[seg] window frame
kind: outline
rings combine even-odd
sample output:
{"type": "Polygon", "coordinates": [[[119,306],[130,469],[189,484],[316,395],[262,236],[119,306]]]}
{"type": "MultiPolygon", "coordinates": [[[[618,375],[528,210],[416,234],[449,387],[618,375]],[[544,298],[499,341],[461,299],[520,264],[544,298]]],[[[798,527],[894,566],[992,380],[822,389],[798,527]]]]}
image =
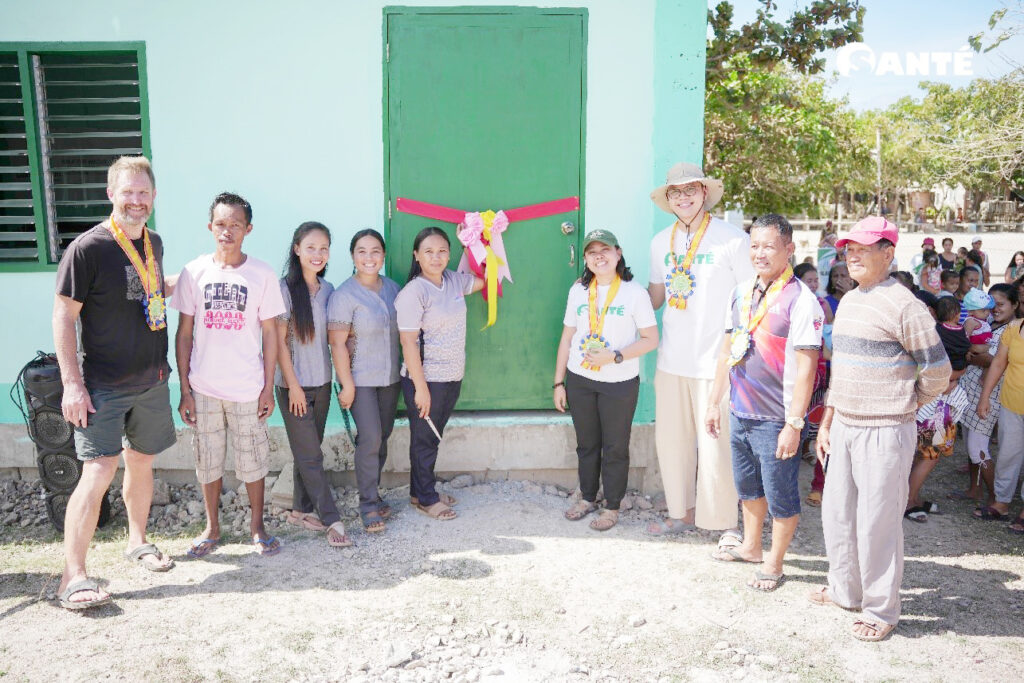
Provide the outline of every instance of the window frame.
{"type": "MultiPolygon", "coordinates": [[[[7,42],[0,42],[0,52],[16,54],[21,84],[21,93],[25,118],[26,145],[30,152],[28,156],[38,255],[36,261],[8,262],[0,261],[0,273],[37,272],[56,272],[59,262],[49,261],[48,232],[52,227],[47,223],[42,173],[42,160],[37,117],[38,103],[35,96],[31,65],[31,55],[74,53],[84,56],[114,52],[135,52],[138,67],[140,118],[143,154],[152,161],[152,151],[150,134],[148,80],[145,41],[7,42]]],[[[149,220],[149,227],[155,230],[155,215],[149,220]]]]}

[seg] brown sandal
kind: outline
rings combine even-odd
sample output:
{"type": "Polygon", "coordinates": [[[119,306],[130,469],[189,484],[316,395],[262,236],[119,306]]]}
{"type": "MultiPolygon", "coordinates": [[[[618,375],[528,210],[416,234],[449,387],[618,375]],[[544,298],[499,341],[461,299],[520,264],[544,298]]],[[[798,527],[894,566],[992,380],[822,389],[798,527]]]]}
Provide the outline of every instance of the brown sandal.
{"type": "Polygon", "coordinates": [[[805,499],[804,501],[808,506],[815,507],[820,507],[822,503],[822,491],[811,491],[805,499]]]}
{"type": "Polygon", "coordinates": [[[590,528],[597,531],[607,531],[617,524],[619,513],[617,510],[611,510],[605,509],[593,520],[589,524],[590,528]]]}
{"type": "MultiPolygon", "coordinates": [[[[452,496],[446,493],[439,493],[439,498],[441,502],[450,507],[457,506],[458,500],[452,496]]],[[[414,507],[419,506],[419,500],[415,497],[410,497],[410,505],[414,507]]]]}
{"type": "Polygon", "coordinates": [[[859,626],[863,626],[874,632],[866,635],[859,633],[855,630],[851,633],[856,639],[867,642],[877,642],[883,640],[890,635],[895,628],[895,625],[878,622],[878,623],[859,620],[854,622],[854,629],[859,626]]]}
{"type": "Polygon", "coordinates": [[[577,521],[581,519],[597,509],[597,503],[581,500],[575,503],[564,512],[564,517],[570,521],[577,521]]]}
{"type": "Polygon", "coordinates": [[[414,509],[438,521],[448,521],[457,518],[457,512],[441,501],[430,506],[416,505],[414,509]]]}

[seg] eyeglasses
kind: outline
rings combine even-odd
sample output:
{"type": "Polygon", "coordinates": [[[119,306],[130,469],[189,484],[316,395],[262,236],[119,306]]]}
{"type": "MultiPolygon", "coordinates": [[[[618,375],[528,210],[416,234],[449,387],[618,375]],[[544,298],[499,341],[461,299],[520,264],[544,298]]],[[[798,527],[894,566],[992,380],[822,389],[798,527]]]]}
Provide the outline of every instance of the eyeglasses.
{"type": "Polygon", "coordinates": [[[694,183],[681,187],[683,188],[674,187],[668,190],[666,194],[668,199],[677,199],[683,196],[688,197],[692,197],[704,190],[704,187],[702,183],[694,183]]]}

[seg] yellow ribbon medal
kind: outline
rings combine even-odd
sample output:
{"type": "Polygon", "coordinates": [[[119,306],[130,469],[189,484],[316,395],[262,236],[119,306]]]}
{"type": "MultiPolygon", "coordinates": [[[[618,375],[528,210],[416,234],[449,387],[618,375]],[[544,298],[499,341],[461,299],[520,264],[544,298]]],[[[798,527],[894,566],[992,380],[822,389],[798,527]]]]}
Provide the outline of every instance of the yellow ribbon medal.
{"type": "Polygon", "coordinates": [[[679,310],[685,310],[687,300],[692,294],[696,285],[695,277],[690,268],[703,237],[706,232],[711,220],[711,215],[706,213],[681,263],[674,250],[676,235],[680,225],[679,219],[675,222],[670,238],[670,256],[673,267],[666,276],[665,286],[667,295],[668,305],[679,310]]]}
{"type": "Polygon", "coordinates": [[[157,271],[157,263],[147,227],[143,229],[144,250],[146,256],[145,263],[128,236],[119,228],[111,215],[110,222],[110,229],[113,236],[126,255],[138,274],[145,294],[142,304],[145,317],[149,327],[153,332],[166,328],[166,305],[157,271]]]}
{"type": "MultiPolygon", "coordinates": [[[[582,338],[579,348],[584,355],[592,351],[597,351],[611,347],[602,334],[604,321],[608,310],[621,285],[621,278],[617,273],[611,285],[604,305],[599,315],[597,311],[597,278],[592,279],[588,288],[588,310],[590,334],[582,338]]],[[[587,370],[600,371],[600,366],[591,364],[584,359],[580,366],[587,370]]]]}
{"type": "Polygon", "coordinates": [[[745,293],[740,313],[740,319],[747,321],[745,326],[741,325],[733,330],[730,339],[730,356],[728,360],[728,366],[735,366],[745,358],[750,347],[753,333],[765,317],[770,307],[785,286],[793,276],[793,269],[788,265],[785,271],[771,283],[758,305],[752,318],[750,309],[752,304],[753,287],[745,293]]]}

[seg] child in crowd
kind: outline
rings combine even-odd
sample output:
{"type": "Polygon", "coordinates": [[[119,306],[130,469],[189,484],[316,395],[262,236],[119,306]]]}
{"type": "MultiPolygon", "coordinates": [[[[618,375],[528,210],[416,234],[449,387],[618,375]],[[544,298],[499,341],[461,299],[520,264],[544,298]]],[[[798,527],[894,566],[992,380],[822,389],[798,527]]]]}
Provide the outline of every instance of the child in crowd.
{"type": "Polygon", "coordinates": [[[236,194],[222,193],[215,198],[209,210],[209,230],[215,239],[215,252],[198,257],[184,266],[170,305],[180,312],[175,348],[181,383],[179,411],[184,423],[194,429],[192,443],[198,481],[203,493],[207,523],[202,535],[193,542],[187,555],[194,558],[206,556],[220,541],[219,508],[228,438],[232,445],[236,477],[245,484],[251,512],[250,529],[253,546],[259,555],[276,555],[281,543],[265,531],[263,519],[264,482],[269,469],[269,438],[266,423],[274,408],[274,374],[278,359],[276,317],[286,312],[276,274],[269,265],[242,252],[243,239],[253,230],[251,204],[236,194]]]}
{"type": "MultiPolygon", "coordinates": [[[[831,354],[831,331],[834,315],[829,303],[822,297],[817,297],[825,317],[823,328],[823,342],[815,377],[811,398],[805,418],[805,427],[801,435],[802,451],[806,460],[808,455],[814,464],[814,474],[810,492],[803,502],[812,507],[820,507],[822,500],[825,475],[821,463],[814,454],[814,445],[824,412],[824,400],[828,385],[831,354]]],[[[811,264],[799,264],[794,269],[794,275],[807,285],[816,294],[820,284],[819,274],[811,264]]]]}
{"type": "Polygon", "coordinates": [[[941,281],[941,269],[937,252],[929,249],[923,253],[923,266],[920,272],[919,280],[921,289],[937,295],[942,290],[941,281]]]}
{"type": "Polygon", "coordinates": [[[935,294],[939,297],[955,297],[956,293],[959,288],[960,282],[960,278],[959,273],[955,270],[948,269],[942,271],[940,275],[940,291],[935,294]]]}
{"type": "Polygon", "coordinates": [[[938,507],[935,503],[921,499],[920,494],[923,484],[937,463],[940,456],[952,455],[957,429],[957,424],[970,404],[969,396],[959,385],[958,380],[967,367],[966,357],[969,346],[962,327],[956,324],[959,314],[959,302],[954,298],[947,297],[938,300],[936,307],[938,320],[937,329],[953,370],[946,391],[933,401],[919,408],[916,416],[918,436],[917,454],[909,476],[909,495],[905,517],[916,522],[925,522],[929,513],[938,513],[938,507]]]}
{"type": "Polygon", "coordinates": [[[981,289],[973,288],[965,295],[963,301],[963,308],[967,310],[968,316],[964,323],[964,329],[972,346],[972,351],[979,353],[988,353],[988,342],[992,336],[992,328],[989,322],[991,311],[994,306],[994,299],[981,289]]]}

